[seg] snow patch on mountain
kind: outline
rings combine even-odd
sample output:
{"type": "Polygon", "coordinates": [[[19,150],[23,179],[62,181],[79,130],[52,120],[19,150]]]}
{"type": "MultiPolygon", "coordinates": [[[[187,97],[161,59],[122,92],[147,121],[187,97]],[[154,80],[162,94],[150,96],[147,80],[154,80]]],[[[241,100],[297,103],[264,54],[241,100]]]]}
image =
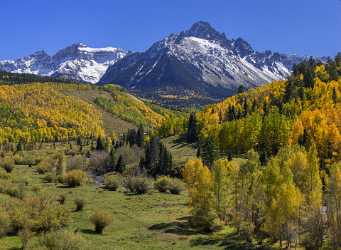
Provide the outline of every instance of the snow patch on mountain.
{"type": "Polygon", "coordinates": [[[15,73],[26,73],[47,76],[54,76],[66,78],[71,80],[82,81],[92,83],[97,83],[106,71],[108,67],[112,65],[127,55],[129,53],[123,49],[111,47],[97,48],[90,47],[82,43],[77,43],[58,51],[55,55],[51,56],[43,51],[39,51],[29,56],[14,60],[6,60],[0,61],[0,70],[15,73]]]}
{"type": "Polygon", "coordinates": [[[115,82],[144,95],[156,95],[161,92],[178,94],[197,93],[210,97],[219,97],[229,95],[237,90],[240,84],[247,88],[255,87],[276,80],[284,79],[290,75],[293,65],[305,59],[299,56],[276,53],[270,51],[260,52],[255,51],[250,44],[241,38],[233,39],[227,38],[225,34],[217,31],[207,22],[197,22],[188,30],[173,34],[153,44],[149,49],[142,53],[132,53],[110,67],[99,81],[103,84],[115,82]]]}

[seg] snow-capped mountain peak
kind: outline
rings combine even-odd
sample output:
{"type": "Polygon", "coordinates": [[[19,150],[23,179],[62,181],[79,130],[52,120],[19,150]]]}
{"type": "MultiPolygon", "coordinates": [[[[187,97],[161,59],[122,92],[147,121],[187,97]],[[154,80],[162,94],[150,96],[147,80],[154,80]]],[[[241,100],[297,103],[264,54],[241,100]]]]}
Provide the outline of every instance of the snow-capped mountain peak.
{"type": "Polygon", "coordinates": [[[283,79],[289,75],[293,65],[304,58],[268,51],[260,52],[255,51],[249,43],[241,38],[233,39],[227,38],[225,34],[217,31],[207,22],[200,21],[192,25],[188,30],[170,35],[164,39],[155,43],[144,53],[134,53],[126,57],[110,67],[101,79],[101,83],[116,82],[141,93],[145,96],[146,92],[153,94],[162,92],[180,94],[197,93],[210,97],[219,97],[226,96],[234,92],[241,84],[247,88],[257,86],[275,80],[283,79]]]}
{"type": "Polygon", "coordinates": [[[44,51],[38,51],[29,56],[14,60],[8,60],[0,61],[0,70],[16,73],[28,73],[49,76],[53,76],[60,77],[72,80],[88,82],[93,83],[97,83],[107,69],[107,68],[126,56],[128,52],[122,49],[113,47],[95,48],[89,46],[83,43],[76,43],[58,51],[55,55],[51,56],[44,51]]]}

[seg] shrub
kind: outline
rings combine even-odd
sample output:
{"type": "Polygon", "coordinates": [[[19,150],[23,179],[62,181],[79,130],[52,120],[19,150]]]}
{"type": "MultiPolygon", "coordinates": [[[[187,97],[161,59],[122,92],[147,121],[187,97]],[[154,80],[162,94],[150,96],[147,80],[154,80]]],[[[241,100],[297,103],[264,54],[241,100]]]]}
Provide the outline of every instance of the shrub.
{"type": "Polygon", "coordinates": [[[19,156],[15,158],[14,161],[16,165],[28,165],[29,167],[37,165],[40,161],[39,159],[35,159],[31,157],[30,157],[19,156]]]}
{"type": "Polygon", "coordinates": [[[11,173],[12,172],[14,168],[14,164],[11,162],[4,162],[2,165],[2,167],[7,173],[11,173]]]}
{"type": "Polygon", "coordinates": [[[24,186],[22,185],[15,185],[13,182],[12,184],[8,186],[6,191],[4,192],[7,194],[12,197],[14,197],[20,199],[24,198],[24,192],[25,194],[24,186]]]}
{"type": "Polygon", "coordinates": [[[33,232],[28,228],[25,228],[19,231],[18,235],[22,243],[22,249],[27,249],[28,244],[30,240],[33,236],[33,232]]]}
{"type": "Polygon", "coordinates": [[[52,197],[44,195],[45,196],[39,196],[27,197],[22,200],[13,199],[4,205],[4,207],[10,216],[11,222],[12,227],[14,232],[18,232],[24,230],[28,228],[33,232],[42,232],[46,233],[52,230],[56,230],[66,226],[69,219],[69,212],[62,206],[52,197]]]}
{"type": "Polygon", "coordinates": [[[87,249],[85,239],[82,237],[77,233],[75,233],[67,231],[56,231],[44,235],[39,239],[38,246],[36,245],[30,246],[26,248],[29,249],[39,249],[60,250],[82,250],[87,249]]]}
{"type": "Polygon", "coordinates": [[[170,177],[166,176],[162,176],[160,177],[156,180],[154,184],[154,188],[158,190],[158,191],[163,193],[168,191],[171,183],[172,181],[172,179],[170,177]]]}
{"type": "Polygon", "coordinates": [[[70,187],[75,187],[80,186],[86,183],[88,180],[87,174],[84,171],[80,170],[71,170],[65,174],[63,178],[64,184],[70,187]]]}
{"type": "Polygon", "coordinates": [[[56,201],[62,205],[64,205],[66,200],[66,196],[62,194],[58,196],[56,200],[58,200],[56,201]]]}
{"type": "Polygon", "coordinates": [[[10,179],[10,174],[6,172],[3,168],[0,168],[0,179],[2,179],[6,180],[10,179]]]}
{"type": "Polygon", "coordinates": [[[176,179],[172,179],[169,185],[169,192],[172,194],[180,194],[184,189],[183,184],[180,180],[176,179]]]}
{"type": "Polygon", "coordinates": [[[80,198],[76,198],[74,202],[76,206],[75,211],[78,212],[78,211],[82,211],[85,205],[85,201],[82,199],[80,198]]]}
{"type": "Polygon", "coordinates": [[[43,164],[39,164],[36,169],[36,170],[38,173],[39,174],[45,174],[49,172],[50,170],[49,166],[43,164]]]}
{"type": "Polygon", "coordinates": [[[154,184],[155,189],[156,189],[160,192],[165,192],[169,191],[172,194],[179,194],[181,193],[183,189],[183,185],[181,181],[177,179],[168,177],[169,176],[162,176],[158,178],[154,184]]]}
{"type": "Polygon", "coordinates": [[[91,169],[93,171],[98,174],[103,174],[109,171],[106,170],[110,169],[110,154],[104,151],[97,151],[92,153],[91,154],[89,162],[89,166],[91,169]]]}
{"type": "Polygon", "coordinates": [[[104,184],[105,188],[111,191],[116,191],[119,186],[119,182],[118,177],[117,177],[113,175],[110,175],[106,176],[104,180],[104,184]]]}
{"type": "Polygon", "coordinates": [[[67,169],[72,170],[78,169],[82,170],[86,170],[87,166],[87,164],[86,160],[83,156],[79,155],[74,155],[68,160],[67,165],[67,169]]]}
{"type": "Polygon", "coordinates": [[[48,183],[53,183],[57,181],[57,176],[56,178],[55,174],[51,173],[47,173],[44,177],[43,180],[48,183]]]}
{"type": "Polygon", "coordinates": [[[10,218],[8,214],[4,209],[0,209],[0,237],[6,236],[11,230],[11,222],[10,218]]]}
{"type": "Polygon", "coordinates": [[[134,193],[137,194],[143,194],[148,192],[150,188],[149,181],[147,178],[141,177],[127,177],[124,182],[124,186],[128,192],[134,193]]]}
{"type": "Polygon", "coordinates": [[[98,210],[91,216],[90,220],[95,227],[95,232],[99,234],[102,234],[105,227],[106,227],[112,223],[112,215],[104,211],[98,210]]]}

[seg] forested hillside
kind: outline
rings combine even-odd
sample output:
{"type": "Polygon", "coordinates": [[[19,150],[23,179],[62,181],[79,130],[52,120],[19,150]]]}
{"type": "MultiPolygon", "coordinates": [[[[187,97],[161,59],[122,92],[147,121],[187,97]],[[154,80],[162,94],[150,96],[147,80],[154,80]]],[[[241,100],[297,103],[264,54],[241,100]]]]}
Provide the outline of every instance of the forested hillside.
{"type": "Polygon", "coordinates": [[[341,194],[341,117],[341,53],[335,59],[324,63],[311,59],[296,65],[293,74],[285,81],[275,82],[229,98],[217,104],[207,107],[204,111],[191,115],[188,125],[187,140],[198,143],[198,156],[202,159],[194,159],[187,162],[183,172],[184,179],[187,184],[192,212],[191,224],[195,227],[210,231],[217,225],[222,224],[229,225],[236,229],[236,233],[252,245],[259,241],[274,248],[337,249],[341,248],[341,212],[340,208],[341,194]]]}
{"type": "Polygon", "coordinates": [[[147,129],[155,129],[161,126],[164,121],[175,114],[173,111],[165,109],[149,103],[146,103],[127,93],[123,89],[112,85],[100,88],[95,86],[79,84],[45,83],[33,83],[35,84],[13,85],[0,85],[0,108],[1,116],[0,141],[1,145],[21,142],[25,143],[48,142],[58,142],[74,140],[80,137],[91,139],[99,136],[110,135],[114,132],[118,135],[130,128],[137,127],[142,124],[147,129]]]}
{"type": "Polygon", "coordinates": [[[198,113],[197,117],[200,129],[200,135],[201,143],[205,143],[208,138],[213,139],[213,143],[218,147],[223,154],[240,155],[251,149],[257,150],[261,156],[263,164],[284,146],[298,144],[308,147],[315,143],[323,165],[326,161],[337,162],[341,156],[340,139],[341,128],[339,115],[341,108],[341,81],[340,77],[341,67],[341,55],[339,54],[336,59],[326,64],[311,59],[295,66],[293,75],[286,81],[275,82],[240,94],[229,98],[217,104],[209,106],[202,112],[198,113]]]}

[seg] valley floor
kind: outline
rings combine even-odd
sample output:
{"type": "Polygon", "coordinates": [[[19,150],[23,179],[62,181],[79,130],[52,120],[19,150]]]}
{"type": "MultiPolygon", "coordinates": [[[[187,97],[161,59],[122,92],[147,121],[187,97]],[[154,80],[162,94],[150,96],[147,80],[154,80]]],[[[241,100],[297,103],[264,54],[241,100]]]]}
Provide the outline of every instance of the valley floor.
{"type": "MultiPolygon", "coordinates": [[[[54,196],[63,195],[66,197],[65,205],[71,213],[71,220],[66,229],[78,232],[87,240],[90,249],[110,250],[111,249],[222,249],[225,247],[219,245],[219,241],[215,242],[210,240],[209,236],[202,235],[195,232],[187,225],[187,216],[189,216],[189,212],[187,204],[187,194],[183,193],[180,195],[162,194],[154,190],[148,194],[142,195],[129,195],[125,194],[122,188],[115,192],[105,190],[95,184],[90,184],[76,188],[66,188],[59,184],[44,183],[43,175],[39,175],[35,170],[35,167],[21,166],[16,165],[11,175],[16,178],[25,178],[28,183],[28,190],[37,187],[54,196]],[[95,234],[89,219],[95,210],[99,208],[113,214],[113,222],[105,231],[103,235],[95,234]],[[74,200],[77,198],[85,199],[86,203],[84,210],[79,212],[73,212],[74,208],[74,200]]],[[[9,236],[0,239],[0,249],[21,249],[21,242],[18,236],[9,236]]],[[[4,194],[0,194],[0,202],[10,198],[4,194]]]]}

